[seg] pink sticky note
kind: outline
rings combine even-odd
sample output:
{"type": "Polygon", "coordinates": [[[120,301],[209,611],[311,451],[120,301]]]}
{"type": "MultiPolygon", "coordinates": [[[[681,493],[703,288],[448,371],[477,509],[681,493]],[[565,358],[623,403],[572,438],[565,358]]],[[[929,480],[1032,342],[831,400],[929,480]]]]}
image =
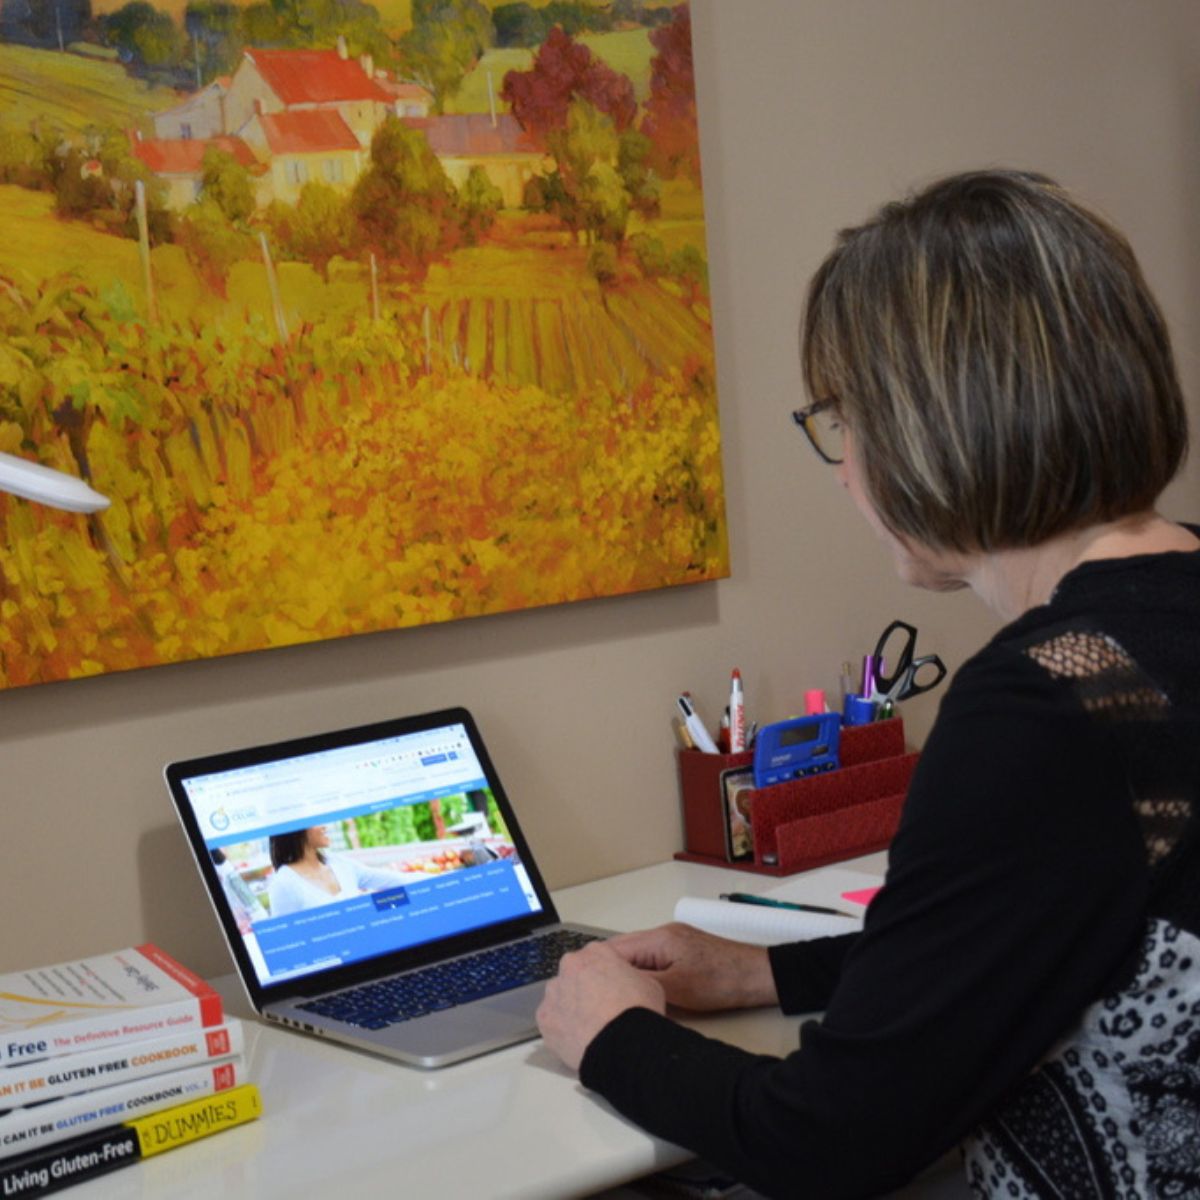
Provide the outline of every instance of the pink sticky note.
{"type": "Polygon", "coordinates": [[[853,903],[867,905],[880,889],[879,887],[872,887],[872,888],[850,891],[842,893],[842,898],[853,903]]]}

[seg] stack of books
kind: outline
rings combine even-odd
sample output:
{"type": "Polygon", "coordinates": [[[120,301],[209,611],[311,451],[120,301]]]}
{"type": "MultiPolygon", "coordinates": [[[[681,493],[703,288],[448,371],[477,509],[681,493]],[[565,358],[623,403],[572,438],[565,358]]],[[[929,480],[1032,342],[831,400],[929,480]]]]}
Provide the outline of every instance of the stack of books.
{"type": "Polygon", "coordinates": [[[0,977],[0,1196],[37,1197],[258,1117],[262,1105],[257,1088],[245,1078],[242,1026],[224,1013],[220,997],[203,981],[151,943],[117,952],[0,977]]]}

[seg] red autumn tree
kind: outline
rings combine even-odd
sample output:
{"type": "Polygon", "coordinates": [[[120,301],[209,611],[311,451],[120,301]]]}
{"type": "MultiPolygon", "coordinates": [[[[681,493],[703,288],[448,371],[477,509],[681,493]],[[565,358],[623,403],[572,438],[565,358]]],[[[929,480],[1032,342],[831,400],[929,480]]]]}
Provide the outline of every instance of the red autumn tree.
{"type": "Polygon", "coordinates": [[[596,58],[586,46],[576,42],[560,26],[552,29],[536,55],[529,71],[509,71],[505,77],[501,94],[524,129],[540,137],[565,128],[571,100],[584,99],[597,110],[610,116],[619,134],[630,127],[637,113],[637,104],[631,80],[596,58]]]}
{"type": "Polygon", "coordinates": [[[700,183],[700,162],[690,19],[688,5],[679,5],[670,23],[653,31],[649,38],[657,53],[651,60],[650,92],[641,129],[651,140],[654,150],[651,161],[660,174],[669,177],[682,173],[700,183]]]}

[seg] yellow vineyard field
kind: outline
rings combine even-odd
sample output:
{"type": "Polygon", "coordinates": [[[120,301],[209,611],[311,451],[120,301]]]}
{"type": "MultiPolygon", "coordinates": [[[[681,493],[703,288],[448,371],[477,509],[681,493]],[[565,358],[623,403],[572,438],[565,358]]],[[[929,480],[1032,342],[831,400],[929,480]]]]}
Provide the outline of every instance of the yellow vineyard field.
{"type": "Polygon", "coordinates": [[[43,461],[77,473],[85,455],[94,485],[113,499],[107,512],[91,518],[53,512],[0,496],[0,685],[11,686],[713,578],[727,573],[717,414],[711,371],[698,318],[651,283],[606,296],[607,333],[592,327],[597,306],[581,298],[449,301],[433,325],[460,339],[463,366],[439,350],[426,361],[422,305],[398,307],[379,323],[344,316],[301,328],[287,345],[272,344],[259,322],[235,333],[194,322],[151,329],[117,314],[92,288],[66,279],[31,290],[0,288],[0,449],[27,453],[36,445],[43,461]]]}

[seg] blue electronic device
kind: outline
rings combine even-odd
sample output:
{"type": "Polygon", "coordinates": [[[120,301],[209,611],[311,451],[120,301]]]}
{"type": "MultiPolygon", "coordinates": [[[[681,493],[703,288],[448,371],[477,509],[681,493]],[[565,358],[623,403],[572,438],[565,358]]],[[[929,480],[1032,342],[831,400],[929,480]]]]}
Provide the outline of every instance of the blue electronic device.
{"type": "Polygon", "coordinates": [[[760,729],[755,739],[753,771],[755,788],[760,788],[802,777],[832,770],[840,767],[839,750],[841,718],[837,713],[821,713],[777,722],[760,729]]]}

